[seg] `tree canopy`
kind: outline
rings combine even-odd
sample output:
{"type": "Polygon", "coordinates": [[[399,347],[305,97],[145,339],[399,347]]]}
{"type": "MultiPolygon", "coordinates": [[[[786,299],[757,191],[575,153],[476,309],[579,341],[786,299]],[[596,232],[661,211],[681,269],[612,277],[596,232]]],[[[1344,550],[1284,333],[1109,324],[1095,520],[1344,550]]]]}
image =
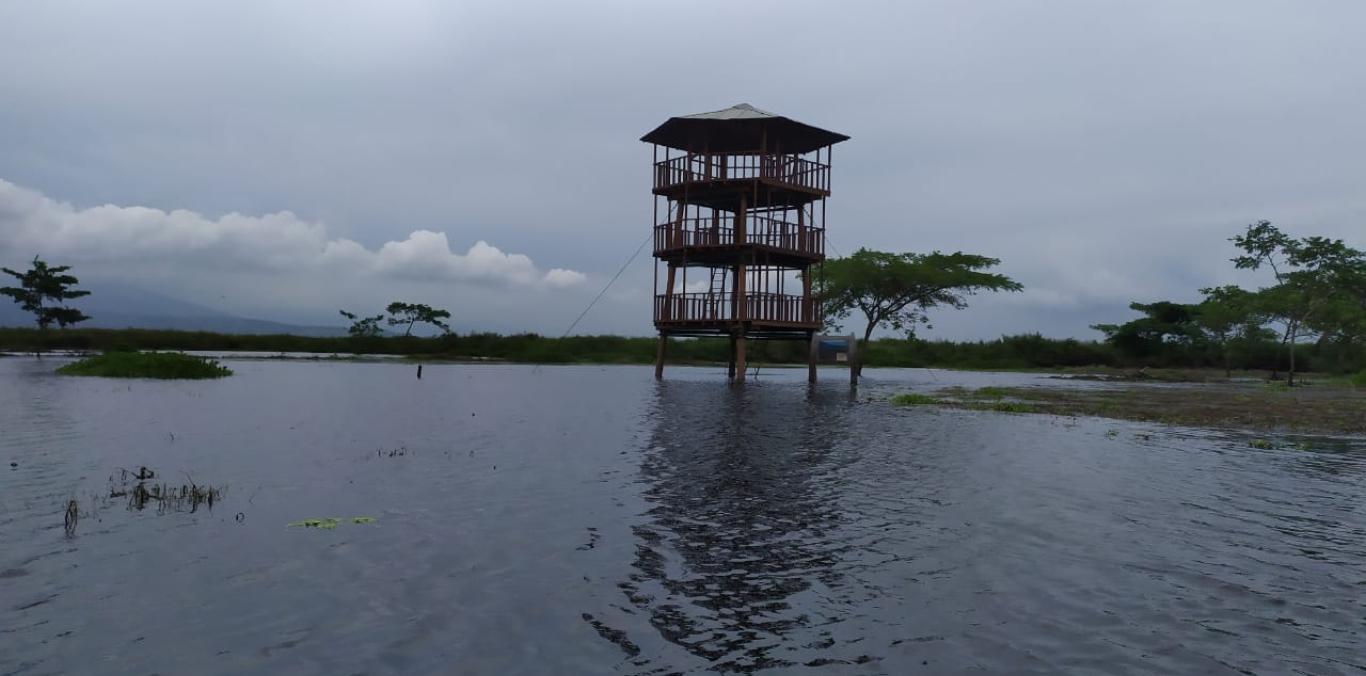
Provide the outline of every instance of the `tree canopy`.
{"type": "Polygon", "coordinates": [[[942,306],[960,309],[967,307],[967,298],[982,291],[1019,291],[1024,287],[1007,276],[983,271],[1000,264],[999,259],[964,253],[888,253],[860,248],[850,256],[826,261],[822,271],[813,280],[815,293],[822,303],[829,325],[838,327],[857,311],[864,319],[863,338],[865,343],[879,326],[913,336],[918,325],[928,325],[930,310],[942,306]]]}
{"type": "Polygon", "coordinates": [[[1201,289],[1203,300],[1195,305],[1165,301],[1130,304],[1145,316],[1120,325],[1109,324],[1093,326],[1106,334],[1106,340],[1127,357],[1143,360],[1170,361],[1175,356],[1186,362],[1200,361],[1200,355],[1217,354],[1226,370],[1231,370],[1234,353],[1285,351],[1290,384],[1295,378],[1297,345],[1318,336],[1320,349],[1327,345],[1336,351],[1339,363],[1345,365],[1347,356],[1366,342],[1366,254],[1338,240],[1314,236],[1294,239],[1266,220],[1248,225],[1243,233],[1230,239],[1241,253],[1230,260],[1238,270],[1270,270],[1273,284],[1251,291],[1233,285],[1201,289]]]}
{"type": "Polygon", "coordinates": [[[388,325],[397,327],[405,326],[404,336],[410,336],[414,326],[419,323],[426,323],[438,328],[444,333],[450,333],[450,326],[445,322],[451,315],[447,310],[435,309],[427,305],[395,301],[388,306],[385,311],[389,314],[388,325]]]}
{"type": "Polygon", "coordinates": [[[25,311],[33,314],[39,328],[45,330],[55,323],[61,328],[90,318],[77,309],[66,306],[66,301],[89,295],[89,291],[72,288],[79,283],[77,278],[67,273],[71,266],[49,266],[46,262],[35,256],[30,269],[23,273],[7,268],[0,268],[2,272],[17,279],[20,286],[0,288],[0,295],[10,296],[25,311]]]}
{"type": "Polygon", "coordinates": [[[378,325],[384,318],[383,314],[367,317],[361,317],[345,310],[338,310],[341,315],[353,322],[348,329],[348,335],[355,338],[371,338],[381,336],[384,330],[378,325]]]}

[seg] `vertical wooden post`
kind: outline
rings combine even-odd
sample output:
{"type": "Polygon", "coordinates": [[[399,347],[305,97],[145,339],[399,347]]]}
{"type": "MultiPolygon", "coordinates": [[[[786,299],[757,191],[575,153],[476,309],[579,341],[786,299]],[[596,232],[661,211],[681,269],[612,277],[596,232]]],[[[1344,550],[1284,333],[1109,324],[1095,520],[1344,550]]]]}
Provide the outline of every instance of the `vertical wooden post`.
{"type": "Polygon", "coordinates": [[[817,334],[813,331],[809,336],[809,360],[808,381],[813,384],[817,382],[817,368],[819,345],[817,334]]]}
{"type": "Polygon", "coordinates": [[[856,387],[858,383],[859,373],[859,359],[860,359],[857,336],[850,335],[849,352],[850,380],[851,387],[856,387]]]}
{"type": "Polygon", "coordinates": [[[734,380],[736,373],[736,357],[737,341],[736,337],[733,333],[729,338],[728,345],[728,380],[734,380]]]}
{"type": "Polygon", "coordinates": [[[735,363],[736,362],[735,382],[740,383],[745,382],[746,372],[746,340],[745,335],[741,334],[736,337],[735,363]]]}
{"type": "Polygon", "coordinates": [[[654,376],[656,380],[662,380],[665,357],[666,357],[668,337],[666,333],[661,332],[658,339],[657,351],[654,376]]]}

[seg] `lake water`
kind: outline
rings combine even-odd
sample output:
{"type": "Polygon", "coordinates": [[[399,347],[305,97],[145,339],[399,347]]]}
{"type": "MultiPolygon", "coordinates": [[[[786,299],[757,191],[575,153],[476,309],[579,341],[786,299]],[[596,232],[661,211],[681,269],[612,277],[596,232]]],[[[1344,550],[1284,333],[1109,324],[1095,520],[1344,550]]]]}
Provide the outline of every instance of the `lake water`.
{"type": "Polygon", "coordinates": [[[122,381],[54,376],[54,359],[0,358],[0,674],[395,674],[653,674],[760,671],[773,674],[1362,673],[1366,658],[1366,440],[1270,437],[1276,448],[1253,448],[1249,436],[1099,420],[891,407],[889,394],[948,386],[1043,383],[1031,375],[872,370],[855,397],[839,371],[809,389],[802,370],[771,370],[743,389],[726,387],[720,369],[670,369],[658,385],[647,368],[427,365],[420,381],[406,364],[233,361],[237,376],[210,382],[122,381]],[[227,487],[213,505],[130,508],[127,497],[109,497],[145,465],[166,483],[227,487]],[[292,521],[340,517],[335,530],[286,526],[292,521]],[[63,510],[72,498],[80,505],[74,533],[66,534],[63,510]]]}

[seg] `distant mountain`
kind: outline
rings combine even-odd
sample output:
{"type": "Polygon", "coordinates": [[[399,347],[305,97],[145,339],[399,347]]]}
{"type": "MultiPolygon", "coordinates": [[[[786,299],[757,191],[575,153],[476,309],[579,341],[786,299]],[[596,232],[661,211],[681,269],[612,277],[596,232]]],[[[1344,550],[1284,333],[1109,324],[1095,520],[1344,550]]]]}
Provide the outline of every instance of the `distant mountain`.
{"type": "MultiPolygon", "coordinates": [[[[201,331],[236,334],[286,334],[308,336],[345,336],[346,328],[299,325],[242,317],[161,294],[118,284],[81,285],[93,293],[72,303],[92,318],[79,327],[104,328],[135,328],[201,331]]],[[[0,297],[0,326],[33,326],[33,319],[7,298],[0,297]]]]}

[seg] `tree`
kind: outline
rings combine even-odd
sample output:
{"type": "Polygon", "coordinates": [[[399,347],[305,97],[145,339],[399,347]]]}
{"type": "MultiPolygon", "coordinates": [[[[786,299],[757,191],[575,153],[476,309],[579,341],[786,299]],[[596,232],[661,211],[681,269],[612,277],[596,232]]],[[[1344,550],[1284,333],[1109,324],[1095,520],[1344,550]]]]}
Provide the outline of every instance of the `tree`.
{"type": "Polygon", "coordinates": [[[1264,338],[1268,332],[1261,328],[1265,320],[1257,310],[1256,295],[1234,285],[1201,289],[1204,300],[1194,307],[1194,321],[1206,340],[1218,351],[1227,377],[1232,373],[1232,354],[1237,346],[1247,347],[1264,338]]]}
{"type": "Polygon", "coordinates": [[[1106,334],[1106,341],[1127,357],[1147,361],[1155,359],[1170,361],[1174,352],[1188,349],[1201,341],[1203,337],[1196,323],[1196,306],[1168,301],[1159,301],[1147,304],[1135,302],[1130,304],[1130,309],[1142,313],[1143,317],[1121,324],[1098,324],[1091,327],[1106,334]]]}
{"type": "Polygon", "coordinates": [[[420,323],[430,324],[442,330],[443,333],[450,333],[449,325],[443,320],[449,319],[451,315],[448,311],[433,308],[423,304],[413,304],[395,301],[385,309],[390,316],[387,323],[391,326],[406,326],[404,336],[410,336],[414,325],[420,323]]]}
{"type": "Polygon", "coordinates": [[[10,296],[25,311],[33,314],[39,329],[44,331],[55,322],[60,329],[90,318],[77,309],[66,306],[66,301],[89,295],[89,291],[72,288],[79,283],[76,277],[66,274],[71,266],[50,266],[35,255],[31,269],[23,273],[7,268],[0,268],[5,273],[19,280],[19,287],[0,287],[0,295],[10,296]]]}
{"type": "Polygon", "coordinates": [[[1257,291],[1256,303],[1267,319],[1283,326],[1282,343],[1288,350],[1288,384],[1294,386],[1295,348],[1299,341],[1333,328],[1324,316],[1337,299],[1358,289],[1366,269],[1366,254],[1348,246],[1342,241],[1321,237],[1291,238],[1266,220],[1248,225],[1244,234],[1231,239],[1245,253],[1232,259],[1238,269],[1257,270],[1266,265],[1276,278],[1276,285],[1257,291]]]}
{"type": "Polygon", "coordinates": [[[348,329],[348,335],[355,338],[370,338],[382,336],[383,331],[378,323],[385,318],[383,314],[381,314],[370,317],[359,317],[355,314],[344,310],[339,310],[340,314],[353,322],[348,329]]]}
{"type": "Polygon", "coordinates": [[[862,340],[865,345],[879,325],[914,337],[916,327],[923,324],[928,326],[930,310],[941,305],[959,309],[967,307],[966,298],[982,291],[1019,291],[1024,287],[1004,275],[982,271],[1000,264],[999,259],[959,252],[944,254],[937,251],[928,254],[908,253],[897,254],[861,249],[849,256],[825,261],[821,274],[814,278],[815,293],[825,309],[828,324],[837,328],[857,310],[865,321],[862,340]]]}

